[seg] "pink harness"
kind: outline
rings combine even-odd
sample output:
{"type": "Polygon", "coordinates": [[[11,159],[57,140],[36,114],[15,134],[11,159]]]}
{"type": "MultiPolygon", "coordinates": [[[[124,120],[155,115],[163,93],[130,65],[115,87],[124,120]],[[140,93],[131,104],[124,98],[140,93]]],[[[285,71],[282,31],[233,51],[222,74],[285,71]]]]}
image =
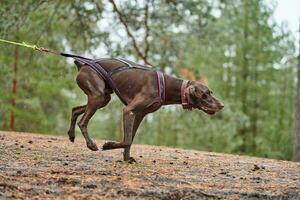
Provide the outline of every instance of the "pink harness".
{"type": "Polygon", "coordinates": [[[148,67],[134,66],[127,62],[122,59],[116,59],[119,61],[125,64],[127,66],[122,66],[115,68],[112,72],[108,73],[98,62],[101,60],[97,59],[97,60],[86,59],[83,57],[68,55],[68,57],[72,57],[79,62],[87,65],[103,78],[104,80],[116,94],[123,103],[123,104],[127,105],[126,101],[122,98],[122,96],[120,92],[114,83],[111,77],[114,74],[124,70],[133,69],[140,69],[144,70],[155,71],[156,72],[158,89],[158,96],[159,96],[161,100],[161,104],[163,105],[165,101],[165,81],[164,74],[161,72],[156,70],[156,69],[148,67]]]}

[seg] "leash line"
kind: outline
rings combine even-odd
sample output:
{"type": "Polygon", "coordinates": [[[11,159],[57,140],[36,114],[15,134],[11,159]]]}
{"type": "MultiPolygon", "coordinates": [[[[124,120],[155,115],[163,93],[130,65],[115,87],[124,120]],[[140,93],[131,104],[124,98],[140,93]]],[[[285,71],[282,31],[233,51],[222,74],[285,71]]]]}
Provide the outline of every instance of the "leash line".
{"type": "Polygon", "coordinates": [[[28,48],[35,50],[41,51],[43,52],[47,52],[58,55],[62,55],[63,56],[61,52],[54,50],[42,47],[38,47],[37,45],[33,45],[23,42],[22,43],[18,42],[11,41],[2,39],[0,39],[0,42],[16,45],[28,48]]]}
{"type": "Polygon", "coordinates": [[[33,45],[23,42],[22,43],[18,42],[11,41],[2,39],[0,39],[0,42],[16,45],[24,47],[43,52],[50,53],[57,55],[59,55],[65,57],[79,58],[88,60],[92,61],[94,59],[84,57],[82,56],[66,53],[60,52],[52,49],[41,47],[36,46],[38,45],[33,45]]]}
{"type": "Polygon", "coordinates": [[[38,50],[38,47],[35,45],[31,45],[24,42],[21,43],[7,40],[1,39],[0,38],[0,42],[9,43],[7,44],[12,44],[25,47],[30,48],[36,50],[38,50]]]}

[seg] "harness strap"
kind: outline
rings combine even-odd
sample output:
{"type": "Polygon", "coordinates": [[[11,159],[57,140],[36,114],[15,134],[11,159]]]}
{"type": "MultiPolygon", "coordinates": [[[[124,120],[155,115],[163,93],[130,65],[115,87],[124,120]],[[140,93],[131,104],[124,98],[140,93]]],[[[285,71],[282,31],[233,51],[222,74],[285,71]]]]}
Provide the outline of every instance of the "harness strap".
{"type": "Polygon", "coordinates": [[[97,59],[93,59],[93,62],[100,62],[101,61],[111,59],[109,58],[99,58],[97,59]]]}
{"type": "Polygon", "coordinates": [[[125,65],[115,68],[108,73],[108,74],[111,78],[112,76],[113,75],[122,71],[129,69],[131,69],[129,66],[125,65]]]}
{"type": "Polygon", "coordinates": [[[122,66],[115,68],[107,74],[111,77],[115,74],[120,72],[123,71],[130,69],[138,69],[152,71],[156,71],[156,69],[146,67],[138,66],[131,66],[126,65],[122,66]]]}
{"type": "Polygon", "coordinates": [[[127,67],[132,67],[132,65],[123,59],[121,58],[114,58],[114,59],[126,64],[127,65],[129,66],[127,67]]]}
{"type": "Polygon", "coordinates": [[[158,88],[158,96],[160,97],[162,105],[163,103],[164,105],[165,99],[165,81],[163,73],[159,71],[156,71],[157,78],[158,88]]]}

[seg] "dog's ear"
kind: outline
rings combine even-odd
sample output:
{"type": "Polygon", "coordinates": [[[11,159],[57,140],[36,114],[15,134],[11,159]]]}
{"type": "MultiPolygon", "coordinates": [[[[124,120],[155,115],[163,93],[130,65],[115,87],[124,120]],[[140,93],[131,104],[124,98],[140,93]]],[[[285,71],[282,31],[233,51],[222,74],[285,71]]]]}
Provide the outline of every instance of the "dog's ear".
{"type": "Polygon", "coordinates": [[[196,105],[198,100],[197,101],[197,96],[196,92],[197,90],[196,86],[192,84],[193,85],[188,86],[188,96],[189,102],[190,102],[195,105],[196,105]]]}
{"type": "Polygon", "coordinates": [[[195,96],[196,96],[196,87],[194,85],[190,85],[189,87],[188,85],[188,90],[190,95],[195,96]]]}

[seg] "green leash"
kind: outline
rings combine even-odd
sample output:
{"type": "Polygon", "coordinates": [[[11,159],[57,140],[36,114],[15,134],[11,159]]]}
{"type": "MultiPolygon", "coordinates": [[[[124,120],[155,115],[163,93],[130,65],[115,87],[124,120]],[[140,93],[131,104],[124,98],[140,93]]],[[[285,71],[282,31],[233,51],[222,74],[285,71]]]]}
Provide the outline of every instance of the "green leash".
{"type": "Polygon", "coordinates": [[[16,45],[28,48],[32,48],[31,49],[45,52],[49,52],[57,55],[61,55],[61,53],[57,51],[51,49],[35,46],[37,45],[31,45],[24,42],[21,43],[7,40],[1,39],[0,38],[0,42],[16,45]]]}
{"type": "Polygon", "coordinates": [[[31,45],[24,42],[20,43],[6,40],[0,39],[0,43],[1,42],[12,44],[21,46],[29,48],[36,50],[40,49],[35,45],[31,45]]]}
{"type": "Polygon", "coordinates": [[[65,53],[50,49],[42,47],[39,47],[35,45],[31,45],[24,42],[21,43],[7,40],[1,39],[0,38],[0,42],[16,45],[28,48],[35,50],[36,50],[44,52],[48,52],[53,54],[62,56],[66,57],[70,57],[75,59],[77,58],[81,59],[88,60],[92,61],[94,59],[84,57],[79,55],[69,54],[70,53],[65,53]]]}

